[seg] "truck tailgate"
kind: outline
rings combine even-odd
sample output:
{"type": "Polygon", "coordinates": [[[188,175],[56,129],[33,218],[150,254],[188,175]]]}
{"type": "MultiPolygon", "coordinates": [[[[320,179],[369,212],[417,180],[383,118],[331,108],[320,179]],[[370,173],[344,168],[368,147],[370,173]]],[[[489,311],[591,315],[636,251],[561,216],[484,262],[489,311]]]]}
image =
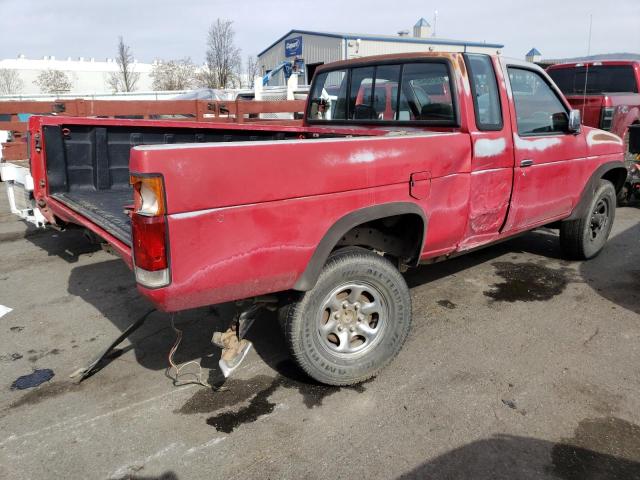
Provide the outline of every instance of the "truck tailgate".
{"type": "Polygon", "coordinates": [[[571,95],[566,97],[570,104],[573,108],[581,111],[583,123],[588,126],[600,128],[602,108],[604,104],[604,95],[589,95],[585,96],[579,95],[571,95]]]}
{"type": "Polygon", "coordinates": [[[131,189],[115,189],[103,191],[77,191],[52,194],[52,197],[88,219],[127,245],[131,247],[131,226],[129,218],[125,213],[125,206],[133,204],[133,197],[131,189]]]}

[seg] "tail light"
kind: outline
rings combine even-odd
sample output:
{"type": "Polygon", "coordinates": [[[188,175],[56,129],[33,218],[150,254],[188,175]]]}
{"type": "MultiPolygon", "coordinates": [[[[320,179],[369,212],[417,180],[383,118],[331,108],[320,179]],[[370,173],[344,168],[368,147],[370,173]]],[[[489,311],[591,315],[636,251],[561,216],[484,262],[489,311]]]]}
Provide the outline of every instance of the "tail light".
{"type": "Polygon", "coordinates": [[[604,130],[610,130],[611,128],[615,107],[603,107],[602,110],[601,115],[600,128],[604,130]]]}
{"type": "Polygon", "coordinates": [[[163,287],[170,283],[170,278],[167,247],[167,222],[166,218],[164,188],[161,176],[140,176],[132,175],[129,182],[133,185],[134,201],[134,209],[131,217],[134,267],[137,282],[146,287],[153,288],[163,287]]]}

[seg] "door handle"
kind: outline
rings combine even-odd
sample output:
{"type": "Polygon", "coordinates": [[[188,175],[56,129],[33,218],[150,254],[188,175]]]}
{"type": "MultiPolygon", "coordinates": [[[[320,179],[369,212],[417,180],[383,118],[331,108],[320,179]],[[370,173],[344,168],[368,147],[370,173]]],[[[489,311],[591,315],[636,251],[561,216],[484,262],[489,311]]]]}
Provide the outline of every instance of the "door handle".
{"type": "Polygon", "coordinates": [[[534,163],[534,161],[530,159],[525,159],[520,162],[520,166],[523,168],[532,166],[534,163]]]}

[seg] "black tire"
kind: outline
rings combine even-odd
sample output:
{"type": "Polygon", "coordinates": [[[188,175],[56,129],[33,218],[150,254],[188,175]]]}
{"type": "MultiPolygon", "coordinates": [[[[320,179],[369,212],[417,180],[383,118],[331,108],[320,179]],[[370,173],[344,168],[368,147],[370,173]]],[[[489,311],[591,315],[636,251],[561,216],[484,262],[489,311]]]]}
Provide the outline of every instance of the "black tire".
{"type": "Polygon", "coordinates": [[[314,288],[280,310],[280,319],[286,339],[294,360],[311,377],[321,383],[340,386],[356,384],[369,379],[391,362],[401,349],[409,333],[411,321],[411,299],[406,282],[395,266],[385,258],[360,247],[347,247],[333,253],[327,261],[314,288]],[[374,304],[378,310],[374,312],[374,304]]]}
{"type": "Polygon", "coordinates": [[[582,218],[574,220],[562,222],[560,229],[560,242],[562,253],[565,258],[576,260],[584,260],[592,258],[598,255],[605,245],[612,227],[615,218],[616,192],[612,183],[606,180],[600,180],[599,185],[588,208],[582,218]]]}

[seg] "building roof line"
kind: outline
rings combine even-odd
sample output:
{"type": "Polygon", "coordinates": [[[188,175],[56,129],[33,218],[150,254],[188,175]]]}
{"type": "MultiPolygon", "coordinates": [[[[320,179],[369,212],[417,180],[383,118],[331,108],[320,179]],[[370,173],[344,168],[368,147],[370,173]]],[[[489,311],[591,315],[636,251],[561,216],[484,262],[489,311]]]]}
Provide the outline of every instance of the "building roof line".
{"type": "Polygon", "coordinates": [[[440,45],[451,45],[475,47],[484,47],[501,49],[505,45],[493,43],[474,42],[459,40],[445,39],[433,37],[427,38],[386,36],[371,34],[341,33],[312,31],[293,29],[274,42],[268,47],[256,55],[259,57],[292,34],[303,34],[350,40],[360,39],[367,40],[387,42],[412,43],[440,45]]]}

